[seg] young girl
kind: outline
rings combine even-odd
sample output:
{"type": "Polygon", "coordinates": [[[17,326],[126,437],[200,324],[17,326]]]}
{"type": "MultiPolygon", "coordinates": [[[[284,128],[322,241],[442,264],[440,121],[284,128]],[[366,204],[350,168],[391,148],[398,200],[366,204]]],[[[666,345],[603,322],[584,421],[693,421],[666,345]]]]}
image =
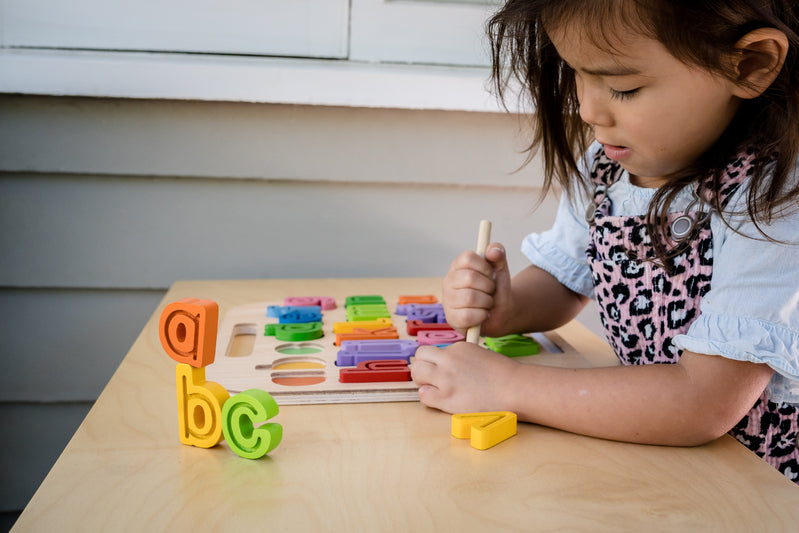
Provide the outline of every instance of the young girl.
{"type": "Polygon", "coordinates": [[[444,280],[443,297],[448,322],[459,331],[481,323],[484,336],[553,329],[574,318],[591,296],[597,300],[607,337],[623,366],[591,369],[566,369],[524,365],[475,345],[459,343],[445,349],[421,347],[411,368],[423,403],[450,412],[512,410],[523,420],[593,436],[630,442],[698,446],[728,432],[793,480],[798,480],[799,336],[799,181],[796,170],[799,147],[799,8],[794,0],[671,1],[653,0],[511,0],[490,20],[495,83],[501,97],[516,79],[534,106],[532,151],[539,148],[545,167],[545,191],[555,182],[564,190],[553,229],[526,237],[521,249],[533,264],[511,279],[502,245],[491,243],[483,259],[470,251],[456,258],[444,280]]]}

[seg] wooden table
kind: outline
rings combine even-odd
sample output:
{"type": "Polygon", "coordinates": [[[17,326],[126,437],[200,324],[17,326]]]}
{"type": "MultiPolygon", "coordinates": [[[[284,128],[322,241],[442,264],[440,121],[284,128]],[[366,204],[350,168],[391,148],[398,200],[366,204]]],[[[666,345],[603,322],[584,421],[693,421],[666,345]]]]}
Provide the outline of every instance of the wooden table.
{"type": "MultiPolygon", "coordinates": [[[[358,531],[639,530],[793,531],[799,526],[799,488],[728,436],[701,447],[683,448],[635,445],[588,438],[530,424],[519,424],[518,435],[489,450],[479,451],[450,436],[450,416],[415,402],[283,406],[274,421],[283,424],[284,436],[280,446],[261,460],[246,460],[232,453],[224,444],[208,450],[181,445],[177,437],[174,372],[175,363],[164,354],[157,335],[158,317],[166,304],[187,296],[212,299],[220,303],[220,317],[231,307],[254,301],[279,301],[287,295],[319,294],[341,299],[354,294],[383,294],[388,301],[400,294],[440,293],[439,279],[364,279],[177,282],[170,290],[16,524],[14,531],[358,531]]],[[[612,364],[612,355],[606,344],[575,322],[557,332],[599,364],[612,364]]]]}

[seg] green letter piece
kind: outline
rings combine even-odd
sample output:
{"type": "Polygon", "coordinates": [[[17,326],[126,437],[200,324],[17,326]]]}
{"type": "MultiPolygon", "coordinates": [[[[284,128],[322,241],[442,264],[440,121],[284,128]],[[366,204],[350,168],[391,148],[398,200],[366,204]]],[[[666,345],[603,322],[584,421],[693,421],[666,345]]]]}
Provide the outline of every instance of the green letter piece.
{"type": "Polygon", "coordinates": [[[355,296],[348,296],[345,301],[345,307],[348,307],[352,305],[357,305],[378,304],[387,305],[383,297],[379,295],[357,295],[355,296]]]}
{"type": "Polygon", "coordinates": [[[386,304],[364,304],[360,305],[351,305],[346,308],[346,315],[347,321],[353,322],[356,321],[372,321],[381,318],[391,318],[391,314],[386,304]]]}
{"type": "Polygon", "coordinates": [[[264,422],[278,414],[279,408],[272,396],[266,392],[258,389],[249,389],[232,397],[226,401],[222,409],[222,427],[224,436],[231,450],[241,457],[252,459],[257,459],[268,453],[279,445],[282,439],[282,426],[277,423],[265,423],[258,427],[253,426],[257,422],[264,422]]]}
{"type": "Polygon", "coordinates": [[[495,338],[486,337],[485,341],[486,345],[491,350],[509,357],[518,357],[538,354],[540,350],[540,345],[532,338],[527,336],[516,334],[495,338]]]}
{"type": "Polygon", "coordinates": [[[265,336],[274,336],[279,340],[294,342],[299,342],[317,339],[323,337],[322,322],[311,322],[307,323],[271,324],[265,324],[265,336]]]}

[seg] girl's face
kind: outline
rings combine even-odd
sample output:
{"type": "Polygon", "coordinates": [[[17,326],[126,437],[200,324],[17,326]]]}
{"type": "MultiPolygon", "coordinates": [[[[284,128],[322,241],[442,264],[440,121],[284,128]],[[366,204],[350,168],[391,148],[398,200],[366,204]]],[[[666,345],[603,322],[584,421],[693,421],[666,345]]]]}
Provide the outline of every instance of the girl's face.
{"type": "Polygon", "coordinates": [[[549,35],[561,57],[575,72],[581,118],[592,127],[597,141],[603,144],[607,156],[618,161],[630,174],[632,183],[645,187],[657,187],[665,183],[670,175],[683,169],[697,160],[721,135],[733,119],[741,101],[733,95],[732,82],[694,66],[689,66],[672,56],[659,41],[639,35],[632,35],[610,42],[609,46],[598,47],[573,25],[563,31],[555,31],[549,35]]]}

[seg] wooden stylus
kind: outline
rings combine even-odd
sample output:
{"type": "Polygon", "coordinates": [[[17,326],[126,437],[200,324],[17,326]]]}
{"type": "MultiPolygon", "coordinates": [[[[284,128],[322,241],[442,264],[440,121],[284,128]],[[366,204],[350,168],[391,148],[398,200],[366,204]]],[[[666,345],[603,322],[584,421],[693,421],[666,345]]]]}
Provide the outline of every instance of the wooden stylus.
{"type": "MultiPolygon", "coordinates": [[[[486,249],[489,243],[491,231],[491,222],[487,220],[481,220],[479,226],[477,244],[475,250],[476,253],[482,257],[485,257],[486,249]]],[[[472,343],[477,344],[479,341],[481,328],[480,324],[469,328],[466,333],[466,341],[472,343]]]]}

